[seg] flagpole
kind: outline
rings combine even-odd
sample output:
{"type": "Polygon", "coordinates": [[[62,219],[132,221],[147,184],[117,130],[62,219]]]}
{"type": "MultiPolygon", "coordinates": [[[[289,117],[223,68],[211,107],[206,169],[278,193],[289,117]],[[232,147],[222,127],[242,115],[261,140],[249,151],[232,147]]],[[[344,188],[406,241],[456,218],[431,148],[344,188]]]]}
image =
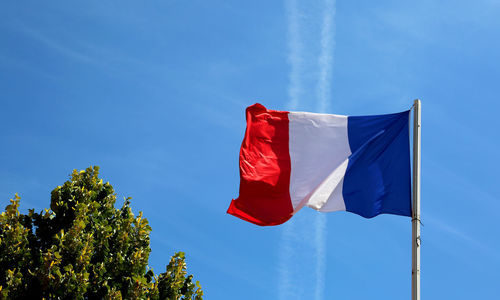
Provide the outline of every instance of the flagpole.
{"type": "Polygon", "coordinates": [[[420,234],[420,194],[421,166],[420,162],[421,156],[421,101],[417,98],[414,102],[413,133],[413,177],[412,200],[413,207],[412,208],[412,300],[420,300],[420,247],[421,243],[420,234]]]}

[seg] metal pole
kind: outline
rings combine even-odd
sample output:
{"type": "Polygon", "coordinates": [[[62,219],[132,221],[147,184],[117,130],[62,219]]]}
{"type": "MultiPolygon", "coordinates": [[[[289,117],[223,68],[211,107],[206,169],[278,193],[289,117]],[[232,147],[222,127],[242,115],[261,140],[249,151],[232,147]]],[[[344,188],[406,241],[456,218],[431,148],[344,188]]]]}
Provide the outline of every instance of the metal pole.
{"type": "Polygon", "coordinates": [[[412,200],[413,207],[412,208],[412,300],[420,300],[420,247],[421,243],[420,234],[420,187],[421,167],[420,163],[421,157],[421,101],[417,98],[414,102],[413,135],[413,177],[412,200]]]}

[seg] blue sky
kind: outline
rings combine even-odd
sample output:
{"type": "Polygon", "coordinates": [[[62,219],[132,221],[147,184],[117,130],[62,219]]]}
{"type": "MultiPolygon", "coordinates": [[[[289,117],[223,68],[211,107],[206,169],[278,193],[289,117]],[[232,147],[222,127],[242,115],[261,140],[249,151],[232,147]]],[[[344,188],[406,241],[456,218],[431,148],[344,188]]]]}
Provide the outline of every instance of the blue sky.
{"type": "Polygon", "coordinates": [[[305,208],[285,225],[261,228],[225,214],[231,199],[238,195],[238,153],[245,127],[244,108],[258,101],[271,109],[313,111],[350,115],[368,115],[408,110],[415,98],[422,98],[422,297],[426,299],[494,299],[500,293],[500,263],[498,174],[500,138],[497,113],[500,76],[500,1],[338,1],[332,0],[238,1],[124,1],[5,1],[0,4],[0,114],[2,121],[0,128],[0,203],[3,208],[17,191],[22,198],[22,210],[48,208],[51,189],[65,181],[72,170],[99,164],[102,177],[114,186],[120,199],[131,195],[134,212],[142,211],[152,225],[150,265],[161,273],[174,251],[186,251],[189,271],[201,282],[208,299],[409,299],[411,282],[411,226],[409,218],[384,215],[369,220],[344,212],[322,214],[305,208]]]}

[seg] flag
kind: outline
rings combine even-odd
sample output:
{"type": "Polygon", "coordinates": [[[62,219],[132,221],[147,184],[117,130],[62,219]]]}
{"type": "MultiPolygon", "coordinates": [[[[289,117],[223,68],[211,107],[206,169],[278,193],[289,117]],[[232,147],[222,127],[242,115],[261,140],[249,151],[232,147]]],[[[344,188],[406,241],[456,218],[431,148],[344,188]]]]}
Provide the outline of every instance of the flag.
{"type": "Polygon", "coordinates": [[[409,126],[409,110],[400,113],[366,116],[348,116],[302,112],[293,112],[270,110],[258,103],[246,108],[247,125],[239,156],[240,180],[239,198],[232,200],[227,212],[237,217],[261,226],[282,224],[303,207],[307,206],[322,212],[347,211],[369,218],[385,213],[406,216],[411,216],[411,196],[409,126]]]}

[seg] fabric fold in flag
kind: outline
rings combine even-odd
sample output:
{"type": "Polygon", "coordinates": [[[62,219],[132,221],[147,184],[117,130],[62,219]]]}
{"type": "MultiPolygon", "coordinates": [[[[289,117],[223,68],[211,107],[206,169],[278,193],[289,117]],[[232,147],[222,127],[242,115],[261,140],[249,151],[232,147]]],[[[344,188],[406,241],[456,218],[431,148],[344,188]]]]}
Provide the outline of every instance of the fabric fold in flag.
{"type": "Polygon", "coordinates": [[[254,104],[246,109],[247,126],[240,152],[239,162],[240,172],[240,184],[239,197],[231,201],[228,213],[245,220],[261,226],[283,224],[303,207],[307,206],[322,212],[339,211],[347,211],[369,218],[385,213],[406,216],[411,216],[411,209],[409,123],[409,111],[391,114],[367,116],[343,116],[339,115],[269,110],[260,104],[254,104]]]}

